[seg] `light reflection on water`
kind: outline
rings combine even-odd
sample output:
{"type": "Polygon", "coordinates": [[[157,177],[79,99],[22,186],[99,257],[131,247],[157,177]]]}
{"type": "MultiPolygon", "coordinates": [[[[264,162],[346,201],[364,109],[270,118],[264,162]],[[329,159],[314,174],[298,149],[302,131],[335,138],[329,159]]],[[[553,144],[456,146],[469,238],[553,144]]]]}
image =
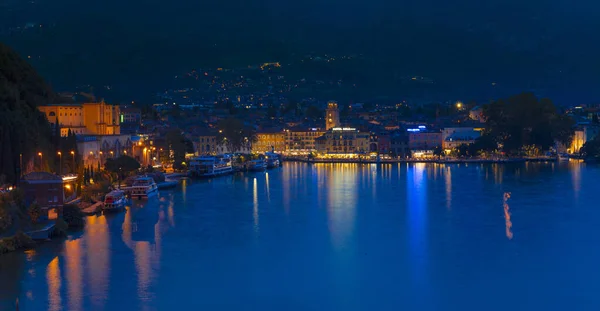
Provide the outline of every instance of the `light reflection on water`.
{"type": "Polygon", "coordinates": [[[339,164],[333,167],[331,166],[319,166],[319,174],[325,174],[327,179],[327,211],[332,244],[337,248],[343,248],[348,241],[349,236],[353,230],[358,191],[357,172],[359,168],[357,164],[339,164]]]}
{"type": "Polygon", "coordinates": [[[600,238],[593,234],[600,224],[594,182],[600,179],[600,170],[577,163],[514,165],[468,165],[399,164],[387,165],[285,163],[284,167],[261,174],[249,174],[232,179],[220,178],[209,181],[190,181],[183,190],[161,193],[160,200],[132,204],[125,213],[89,217],[85,230],[70,237],[67,241],[47,243],[31,251],[23,252],[18,264],[0,256],[0,311],[20,298],[21,310],[160,310],[172,308],[189,309],[284,309],[300,299],[307,309],[339,309],[362,310],[371,305],[373,309],[413,309],[434,310],[432,300],[439,306],[455,306],[462,310],[476,310],[475,305],[487,310],[507,310],[511,304],[494,299],[499,295],[512,295],[520,299],[535,299],[537,307],[546,309],[568,300],[576,310],[583,306],[568,297],[586,297],[587,306],[600,307],[600,299],[593,298],[594,282],[600,275],[591,263],[600,260],[600,253],[590,246],[600,244],[600,238]],[[535,270],[558,272],[563,289],[558,291],[535,270]],[[576,256],[563,256],[570,253],[586,254],[589,265],[579,263],[576,256]],[[499,197],[503,199],[504,218],[499,215],[499,197]],[[401,300],[402,306],[384,303],[401,300]],[[563,228],[570,228],[570,234],[565,236],[563,228]],[[394,289],[379,286],[392,283],[394,289]],[[260,235],[251,234],[260,227],[260,235]],[[181,299],[182,292],[191,298],[181,299]],[[545,260],[532,262],[537,256],[545,260]]]}
{"type": "Polygon", "coordinates": [[[48,289],[48,310],[53,311],[62,310],[61,288],[62,282],[61,274],[59,264],[59,257],[57,256],[49,263],[46,269],[46,278],[48,289]]]}

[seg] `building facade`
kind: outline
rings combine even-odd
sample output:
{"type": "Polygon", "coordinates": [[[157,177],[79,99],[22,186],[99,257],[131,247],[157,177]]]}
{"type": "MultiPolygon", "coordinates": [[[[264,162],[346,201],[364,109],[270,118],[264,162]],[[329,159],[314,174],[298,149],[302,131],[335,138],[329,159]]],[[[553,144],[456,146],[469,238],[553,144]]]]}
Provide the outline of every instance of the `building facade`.
{"type": "Polygon", "coordinates": [[[326,129],[327,131],[333,128],[338,127],[340,126],[339,111],[337,102],[333,101],[329,101],[328,104],[326,112],[326,129]]]}
{"type": "Polygon", "coordinates": [[[273,151],[279,153],[286,151],[286,134],[282,131],[263,131],[256,134],[257,141],[252,144],[252,152],[260,153],[271,152],[273,151]]]}
{"type": "Polygon", "coordinates": [[[474,143],[481,135],[483,128],[463,127],[452,127],[448,128],[444,128],[442,131],[442,149],[449,151],[461,145],[474,143]]]}
{"type": "Polygon", "coordinates": [[[141,111],[139,108],[130,107],[126,107],[119,110],[121,111],[120,118],[120,132],[123,134],[134,134],[139,132],[141,125],[142,116],[141,111]]]}
{"type": "Polygon", "coordinates": [[[217,151],[217,138],[216,134],[204,133],[205,134],[200,134],[196,140],[196,146],[195,150],[198,155],[214,155],[217,151]]]}
{"type": "Polygon", "coordinates": [[[57,175],[45,172],[33,172],[23,176],[20,183],[20,187],[22,190],[24,195],[25,205],[28,206],[35,202],[41,208],[42,212],[41,218],[45,219],[49,217],[49,211],[52,210],[56,211],[54,215],[58,214],[65,202],[65,196],[64,187],[74,188],[74,184],[65,185],[62,178],[57,175]]]}
{"type": "Polygon", "coordinates": [[[322,136],[325,132],[319,128],[296,128],[294,129],[285,130],[285,147],[286,153],[292,154],[305,154],[316,151],[315,143],[315,139],[322,136]]]}
{"type": "Polygon", "coordinates": [[[409,148],[412,150],[431,150],[442,146],[442,133],[434,131],[417,131],[413,132],[409,132],[409,148]]]}
{"type": "Polygon", "coordinates": [[[323,155],[333,155],[331,154],[351,156],[368,153],[370,148],[369,146],[371,137],[370,133],[363,133],[354,128],[341,128],[337,127],[329,130],[322,136],[316,139],[316,152],[323,155]]]}
{"type": "Polygon", "coordinates": [[[61,136],[66,137],[69,131],[77,135],[120,135],[120,111],[119,106],[107,104],[103,101],[96,103],[68,104],[38,106],[38,109],[45,114],[49,122],[56,126],[57,123],[61,129],[61,136]]]}
{"type": "Polygon", "coordinates": [[[600,135],[600,126],[594,125],[586,125],[582,126],[575,130],[571,145],[567,151],[572,154],[580,153],[580,150],[587,141],[593,140],[596,136],[600,135]]]}
{"type": "Polygon", "coordinates": [[[395,133],[391,135],[390,142],[390,150],[392,155],[398,157],[404,158],[410,155],[409,140],[408,134],[400,133],[395,133]]]}
{"type": "MultiPolygon", "coordinates": [[[[123,155],[128,155],[133,157],[142,164],[145,164],[140,156],[135,156],[143,150],[143,147],[136,146],[132,141],[130,135],[82,135],[77,137],[77,147],[78,153],[81,157],[84,166],[88,167],[91,166],[95,167],[104,165],[106,159],[123,155]]],[[[65,156],[65,161],[68,161],[65,156]]]]}

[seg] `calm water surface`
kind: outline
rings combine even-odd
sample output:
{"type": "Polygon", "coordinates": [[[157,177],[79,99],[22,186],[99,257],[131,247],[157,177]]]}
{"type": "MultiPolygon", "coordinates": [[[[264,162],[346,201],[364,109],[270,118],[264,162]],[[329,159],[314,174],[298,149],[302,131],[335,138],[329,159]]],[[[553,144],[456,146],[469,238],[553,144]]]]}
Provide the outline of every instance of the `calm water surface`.
{"type": "Polygon", "coordinates": [[[0,256],[0,310],[9,310],[18,296],[21,310],[423,310],[600,310],[600,168],[577,163],[505,165],[463,165],[403,164],[395,165],[319,164],[314,165],[287,163],[282,168],[262,173],[225,177],[212,180],[184,182],[180,189],[162,192],[160,197],[145,204],[133,204],[126,213],[89,217],[86,229],[62,241],[47,243],[33,250],[0,256]]]}

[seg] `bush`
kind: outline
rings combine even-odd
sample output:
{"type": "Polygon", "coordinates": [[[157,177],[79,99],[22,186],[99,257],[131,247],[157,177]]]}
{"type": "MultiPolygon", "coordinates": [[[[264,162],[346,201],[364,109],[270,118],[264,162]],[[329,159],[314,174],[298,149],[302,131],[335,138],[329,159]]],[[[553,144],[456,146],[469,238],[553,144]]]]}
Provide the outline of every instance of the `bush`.
{"type": "Polygon", "coordinates": [[[28,248],[35,246],[35,242],[27,235],[20,231],[13,236],[8,238],[0,239],[0,254],[10,252],[21,249],[28,248]]]}
{"type": "Polygon", "coordinates": [[[54,235],[59,236],[65,236],[67,235],[67,231],[69,227],[69,226],[66,221],[61,218],[58,218],[55,223],[55,228],[54,235]]]}
{"type": "Polygon", "coordinates": [[[85,226],[84,215],[77,205],[64,205],[63,210],[63,214],[62,218],[66,223],[70,229],[80,229],[85,226]]]}
{"type": "Polygon", "coordinates": [[[41,215],[42,211],[40,207],[37,203],[36,204],[35,202],[31,204],[27,211],[32,223],[37,223],[41,215]]]}
{"type": "Polygon", "coordinates": [[[9,229],[12,225],[13,221],[12,222],[12,217],[9,209],[10,205],[11,204],[5,201],[4,202],[0,202],[0,233],[5,231],[9,229]]]}
{"type": "Polygon", "coordinates": [[[12,200],[18,207],[23,208],[24,211],[25,209],[25,196],[21,188],[11,191],[10,195],[12,200]]]}

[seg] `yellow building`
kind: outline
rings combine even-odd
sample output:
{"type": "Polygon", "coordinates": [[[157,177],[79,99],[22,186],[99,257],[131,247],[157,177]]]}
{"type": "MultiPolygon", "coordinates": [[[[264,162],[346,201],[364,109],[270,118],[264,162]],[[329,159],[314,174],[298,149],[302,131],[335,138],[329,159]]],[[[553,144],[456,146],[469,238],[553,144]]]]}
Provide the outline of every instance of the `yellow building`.
{"type": "Polygon", "coordinates": [[[293,129],[285,130],[285,147],[286,153],[293,155],[300,154],[307,154],[316,150],[315,143],[316,139],[321,136],[325,133],[322,129],[318,128],[297,128],[293,129]]]}
{"type": "Polygon", "coordinates": [[[252,152],[260,153],[271,152],[273,151],[279,153],[285,151],[286,147],[286,137],[284,131],[266,131],[256,133],[257,141],[252,144],[252,152]]]}
{"type": "Polygon", "coordinates": [[[92,135],[120,135],[120,113],[119,106],[106,104],[104,101],[96,103],[67,104],[40,106],[37,108],[45,114],[50,123],[59,123],[61,130],[61,136],[67,136],[69,130],[73,133],[79,135],[87,134],[92,135]]]}
{"type": "Polygon", "coordinates": [[[326,130],[329,130],[335,127],[339,127],[340,126],[339,113],[338,106],[337,102],[333,101],[329,101],[328,106],[326,112],[326,130]]]}
{"type": "Polygon", "coordinates": [[[344,157],[352,157],[367,153],[369,150],[369,145],[370,133],[362,133],[358,130],[354,128],[342,128],[336,127],[328,131],[316,140],[316,149],[319,154],[326,155],[332,155],[344,157]]]}

